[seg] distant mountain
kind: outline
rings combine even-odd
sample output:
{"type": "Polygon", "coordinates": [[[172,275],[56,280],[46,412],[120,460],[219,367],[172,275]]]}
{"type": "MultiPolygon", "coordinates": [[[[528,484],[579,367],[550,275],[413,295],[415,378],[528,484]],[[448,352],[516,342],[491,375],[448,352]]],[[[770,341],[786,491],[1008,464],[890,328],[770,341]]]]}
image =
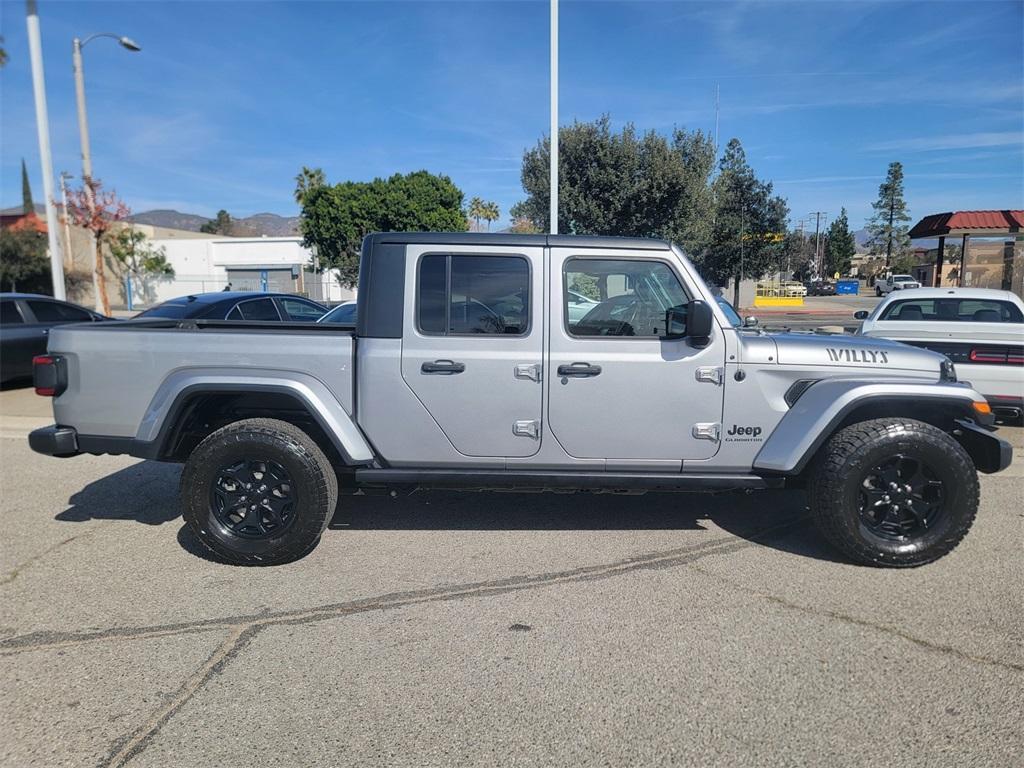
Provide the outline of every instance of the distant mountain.
{"type": "Polygon", "coordinates": [[[201,226],[211,219],[195,214],[182,213],[176,210],[162,209],[157,209],[134,214],[129,217],[129,221],[152,226],[170,228],[196,232],[200,231],[201,226]]]}
{"type": "MultiPolygon", "coordinates": [[[[299,234],[299,217],[285,217],[271,213],[261,213],[232,220],[237,230],[233,233],[237,236],[293,236],[299,234]]],[[[204,224],[211,220],[207,217],[166,209],[157,209],[134,214],[129,217],[130,221],[147,225],[198,232],[204,224]]]]}
{"type": "MultiPolygon", "coordinates": [[[[867,229],[861,229],[853,232],[856,243],[858,252],[866,252],[867,248],[867,242],[870,236],[867,229]]],[[[912,247],[930,249],[939,247],[937,238],[927,238],[925,239],[917,239],[912,241],[912,247]]],[[[951,245],[956,243],[947,238],[946,245],[951,245]]]]}

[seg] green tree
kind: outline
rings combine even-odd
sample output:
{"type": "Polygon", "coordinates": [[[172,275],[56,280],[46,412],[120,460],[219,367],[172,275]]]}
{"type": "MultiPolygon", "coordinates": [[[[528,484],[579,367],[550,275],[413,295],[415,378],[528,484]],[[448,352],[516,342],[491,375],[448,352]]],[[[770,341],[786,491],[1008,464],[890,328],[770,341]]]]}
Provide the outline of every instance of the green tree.
{"type": "MultiPolygon", "coordinates": [[[[576,122],[559,130],[559,232],[581,234],[667,237],[676,240],[695,253],[702,250],[710,233],[711,201],[709,181],[714,165],[714,142],[703,133],[676,129],[669,138],[653,131],[640,135],[631,123],[618,132],[612,132],[608,115],[588,123],[576,122]]],[[[540,231],[549,231],[549,170],[550,142],[548,136],[523,153],[521,180],[528,197],[510,210],[513,220],[527,219],[540,231]]]]}
{"type": "Polygon", "coordinates": [[[23,213],[27,215],[34,212],[35,208],[29,179],[25,162],[22,157],[21,164],[23,206],[23,213]]]}
{"type": "Polygon", "coordinates": [[[19,290],[39,291],[49,282],[49,263],[46,255],[47,243],[46,235],[30,228],[16,230],[10,229],[0,229],[0,285],[7,285],[12,292],[19,290]]]}
{"type": "Polygon", "coordinates": [[[229,213],[225,209],[220,209],[215,218],[204,223],[200,228],[200,232],[210,234],[219,234],[225,236],[230,236],[234,228],[234,223],[229,213]]]}
{"type": "Polygon", "coordinates": [[[304,246],[315,249],[320,268],[336,268],[339,272],[339,282],[349,287],[355,286],[358,279],[359,257],[362,240],[367,234],[377,231],[465,231],[467,227],[466,213],[463,209],[463,192],[446,176],[420,171],[405,175],[396,174],[387,179],[377,178],[370,182],[346,182],[313,188],[304,196],[300,225],[304,246]]]}
{"type": "Polygon", "coordinates": [[[3,45],[4,39],[2,35],[0,35],[0,68],[4,67],[8,61],[9,57],[4,46],[3,45]]]}
{"type": "Polygon", "coordinates": [[[327,184],[325,173],[321,168],[310,168],[303,165],[300,171],[295,178],[296,186],[294,192],[294,197],[297,203],[301,206],[307,193],[312,189],[324,186],[327,184]]]}
{"type": "Polygon", "coordinates": [[[122,275],[127,275],[142,282],[151,277],[174,277],[175,271],[166,259],[166,250],[162,247],[153,247],[144,233],[125,226],[108,238],[108,248],[111,258],[122,275]]]}
{"type": "Polygon", "coordinates": [[[905,256],[909,254],[911,245],[907,223],[911,220],[903,196],[903,170],[900,162],[892,162],[889,166],[886,180],[880,185],[878,198],[872,205],[875,212],[866,224],[869,235],[868,246],[872,254],[879,255],[884,254],[886,268],[890,267],[895,257],[905,256]]]}
{"type": "Polygon", "coordinates": [[[831,224],[826,234],[825,249],[825,260],[824,277],[832,276],[837,272],[843,275],[848,273],[852,264],[852,259],[856,252],[856,244],[854,234],[850,231],[847,213],[844,206],[840,214],[831,224]]]}
{"type": "Polygon", "coordinates": [[[712,185],[716,204],[709,246],[698,264],[705,279],[723,286],[731,279],[733,283],[733,303],[738,306],[740,281],[747,277],[759,278],[767,272],[782,268],[785,253],[784,238],[788,208],[784,199],[774,195],[771,183],[758,180],[746,160],[745,153],[739,140],[734,138],[728,144],[719,165],[719,174],[712,185]]]}

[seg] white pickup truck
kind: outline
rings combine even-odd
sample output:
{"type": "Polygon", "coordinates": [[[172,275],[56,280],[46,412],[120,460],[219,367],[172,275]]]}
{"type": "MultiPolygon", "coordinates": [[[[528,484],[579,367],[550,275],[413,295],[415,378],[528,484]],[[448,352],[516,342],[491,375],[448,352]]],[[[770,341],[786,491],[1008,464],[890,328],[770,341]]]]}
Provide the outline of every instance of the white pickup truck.
{"type": "Polygon", "coordinates": [[[876,278],[875,285],[876,296],[880,296],[887,295],[893,291],[917,288],[921,288],[921,283],[911,276],[903,274],[889,275],[876,278]]]}

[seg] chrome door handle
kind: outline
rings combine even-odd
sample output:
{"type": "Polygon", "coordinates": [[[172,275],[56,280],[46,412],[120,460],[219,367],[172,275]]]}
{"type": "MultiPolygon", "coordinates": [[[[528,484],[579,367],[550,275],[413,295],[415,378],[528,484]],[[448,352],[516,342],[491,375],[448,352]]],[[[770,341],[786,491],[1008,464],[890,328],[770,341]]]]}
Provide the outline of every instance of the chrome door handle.
{"type": "Polygon", "coordinates": [[[600,374],[602,370],[601,366],[591,364],[584,362],[574,362],[574,363],[560,365],[557,370],[558,376],[569,377],[575,377],[579,378],[596,376],[600,374]]]}
{"type": "Polygon", "coordinates": [[[465,363],[457,362],[450,360],[437,360],[433,362],[424,362],[421,366],[421,372],[424,374],[438,374],[449,375],[461,373],[465,371],[465,363]]]}

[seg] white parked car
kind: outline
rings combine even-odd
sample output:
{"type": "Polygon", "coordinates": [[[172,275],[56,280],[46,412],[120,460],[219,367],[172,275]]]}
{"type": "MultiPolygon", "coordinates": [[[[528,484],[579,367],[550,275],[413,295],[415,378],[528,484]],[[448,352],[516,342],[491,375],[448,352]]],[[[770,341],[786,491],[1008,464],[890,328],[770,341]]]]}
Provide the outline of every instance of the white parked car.
{"type": "Polygon", "coordinates": [[[881,296],[886,295],[896,290],[913,289],[921,288],[921,284],[913,276],[901,274],[899,275],[893,275],[877,278],[875,284],[876,295],[881,296]]]}
{"type": "Polygon", "coordinates": [[[892,293],[869,313],[862,311],[855,313],[855,317],[864,320],[859,335],[891,339],[944,354],[954,363],[960,380],[967,381],[987,398],[996,415],[1018,420],[1024,412],[1024,301],[1009,291],[965,288],[923,288],[909,293],[892,293]]]}

